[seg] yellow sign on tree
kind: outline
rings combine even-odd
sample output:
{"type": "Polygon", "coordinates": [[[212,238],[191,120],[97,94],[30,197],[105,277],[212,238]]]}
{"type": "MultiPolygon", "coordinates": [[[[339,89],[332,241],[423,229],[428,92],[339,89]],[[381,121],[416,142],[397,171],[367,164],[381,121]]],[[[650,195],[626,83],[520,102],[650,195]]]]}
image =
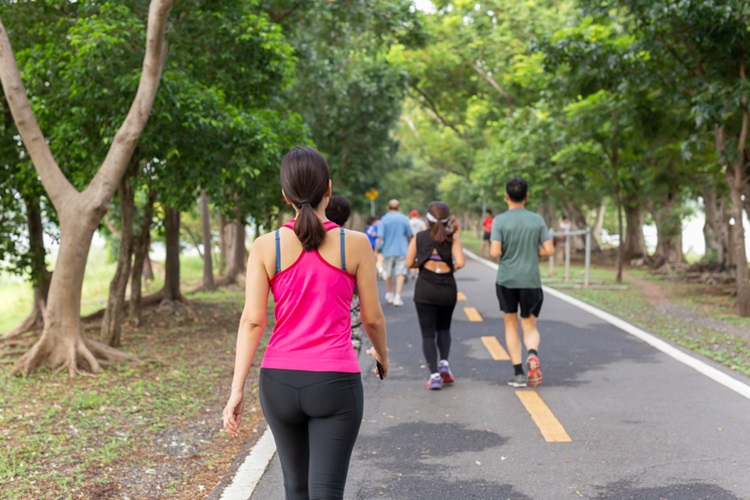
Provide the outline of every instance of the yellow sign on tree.
{"type": "Polygon", "coordinates": [[[376,189],[372,188],[365,193],[366,197],[372,201],[376,199],[377,198],[379,193],[378,192],[376,189]]]}

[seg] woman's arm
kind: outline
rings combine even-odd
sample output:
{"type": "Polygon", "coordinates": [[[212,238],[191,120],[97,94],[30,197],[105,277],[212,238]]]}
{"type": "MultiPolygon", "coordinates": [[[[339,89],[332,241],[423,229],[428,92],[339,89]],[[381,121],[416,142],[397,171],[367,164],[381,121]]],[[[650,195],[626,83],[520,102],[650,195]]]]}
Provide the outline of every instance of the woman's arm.
{"type": "Polygon", "coordinates": [[[359,298],[363,325],[366,333],[373,347],[372,352],[368,350],[368,354],[374,356],[376,360],[380,362],[384,369],[383,378],[387,376],[389,368],[389,359],[386,338],[386,327],[385,318],[379,301],[377,285],[375,255],[370,251],[366,251],[371,248],[368,239],[360,234],[347,232],[347,238],[351,234],[351,240],[354,247],[353,255],[359,256],[355,275],[359,298]]]}
{"type": "Polygon", "coordinates": [[[417,254],[416,245],[416,236],[410,240],[407,251],[405,260],[407,268],[417,268],[417,263],[416,252],[417,254]]]}
{"type": "Polygon", "coordinates": [[[268,252],[269,242],[273,243],[270,237],[261,237],[256,240],[250,253],[247,264],[245,302],[237,334],[236,350],[233,379],[230,398],[223,412],[224,428],[236,437],[239,433],[240,418],[244,405],[244,385],[261,337],[265,331],[267,316],[268,295],[270,290],[268,274],[262,256],[268,252]]]}
{"type": "Polygon", "coordinates": [[[454,270],[462,269],[465,265],[465,257],[460,239],[454,237],[451,250],[454,261],[454,270]]]}

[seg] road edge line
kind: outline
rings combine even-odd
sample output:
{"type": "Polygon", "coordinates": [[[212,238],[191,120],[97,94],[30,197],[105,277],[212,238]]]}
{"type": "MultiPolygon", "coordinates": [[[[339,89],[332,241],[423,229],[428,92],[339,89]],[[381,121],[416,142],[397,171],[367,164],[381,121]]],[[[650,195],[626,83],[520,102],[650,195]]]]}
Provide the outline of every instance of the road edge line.
{"type": "MultiPolygon", "coordinates": [[[[563,300],[605,321],[648,344],[678,361],[694,369],[705,376],[750,400],[750,386],[737,379],[678,349],[661,339],[621,319],[592,305],[570,296],[558,290],[543,285],[544,292],[563,300]]],[[[497,264],[480,257],[468,250],[464,249],[465,254],[475,260],[497,271],[497,264]]]]}
{"type": "Polygon", "coordinates": [[[263,434],[251,450],[243,462],[237,470],[231,483],[223,492],[220,498],[222,500],[249,500],[268,466],[276,451],[276,446],[270,428],[266,428],[263,434]]]}

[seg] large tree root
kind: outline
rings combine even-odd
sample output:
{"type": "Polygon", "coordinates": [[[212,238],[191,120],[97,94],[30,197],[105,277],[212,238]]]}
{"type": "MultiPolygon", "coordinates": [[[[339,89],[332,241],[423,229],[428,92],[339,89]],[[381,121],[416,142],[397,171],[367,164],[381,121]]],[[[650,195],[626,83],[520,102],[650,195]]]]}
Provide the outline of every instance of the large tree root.
{"type": "Polygon", "coordinates": [[[4,334],[0,335],[0,339],[4,340],[13,338],[35,329],[42,327],[44,323],[43,314],[39,309],[35,308],[23,322],[17,327],[11,331],[4,334]]]}
{"type": "Polygon", "coordinates": [[[56,371],[67,371],[70,378],[83,373],[97,373],[104,367],[130,359],[132,355],[83,336],[78,336],[72,339],[66,338],[51,339],[50,335],[43,335],[27,353],[23,355],[14,368],[13,374],[26,376],[38,370],[42,365],[46,364],[56,371]]]}

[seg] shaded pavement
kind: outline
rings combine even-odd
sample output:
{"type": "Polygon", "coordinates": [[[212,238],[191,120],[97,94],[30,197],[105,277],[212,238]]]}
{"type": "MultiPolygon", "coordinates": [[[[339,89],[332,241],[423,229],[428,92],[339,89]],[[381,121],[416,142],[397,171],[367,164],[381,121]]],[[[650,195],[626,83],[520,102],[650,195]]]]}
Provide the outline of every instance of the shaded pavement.
{"type": "MultiPolygon", "coordinates": [[[[345,499],[548,499],[571,498],[618,499],[750,499],[750,400],[605,321],[547,293],[539,324],[542,340],[540,355],[545,383],[538,389],[514,389],[505,385],[513,371],[509,361],[494,360],[481,337],[495,337],[505,345],[494,287],[494,270],[471,259],[457,275],[459,291],[467,297],[455,310],[450,361],[457,383],[440,391],[426,391],[423,385],[429,374],[423,361],[416,313],[412,298],[413,280],[405,286],[403,308],[384,304],[391,355],[391,375],[382,382],[372,373],[372,359],[361,355],[365,393],[365,416],[351,463],[345,499]],[[570,442],[549,442],[549,427],[559,426],[570,442]],[[474,308],[483,321],[469,321],[474,313],[464,308],[474,308]],[[524,401],[532,399],[537,402],[529,410],[524,401]]],[[[284,498],[280,466],[274,456],[254,491],[252,499],[279,499],[284,498]]],[[[747,385],[747,377],[730,375],[747,385]]]]}

